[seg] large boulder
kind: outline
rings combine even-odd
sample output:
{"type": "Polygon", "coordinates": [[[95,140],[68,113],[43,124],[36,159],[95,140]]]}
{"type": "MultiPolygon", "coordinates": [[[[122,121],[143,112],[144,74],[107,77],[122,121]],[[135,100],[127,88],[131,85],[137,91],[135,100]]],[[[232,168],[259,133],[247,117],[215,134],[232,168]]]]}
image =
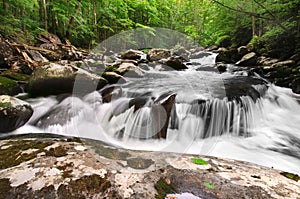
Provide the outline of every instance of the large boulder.
{"type": "Polygon", "coordinates": [[[16,98],[8,96],[9,95],[1,95],[0,98],[0,133],[4,133],[12,131],[22,126],[29,120],[33,113],[33,110],[31,106],[26,102],[16,98]]]}
{"type": "Polygon", "coordinates": [[[234,63],[239,60],[240,56],[239,57],[238,52],[236,48],[227,49],[225,48],[220,48],[214,52],[218,53],[217,57],[216,58],[216,62],[217,62],[234,63]]]}
{"type": "Polygon", "coordinates": [[[241,58],[241,60],[239,60],[236,64],[236,65],[243,66],[255,66],[257,64],[257,60],[258,58],[255,52],[251,52],[249,53],[248,53],[241,58]]]}
{"type": "Polygon", "coordinates": [[[153,49],[151,49],[148,53],[148,57],[150,61],[157,61],[162,59],[166,59],[170,57],[171,55],[171,51],[167,49],[155,48],[153,49]]]}
{"type": "Polygon", "coordinates": [[[34,97],[39,96],[57,95],[64,93],[69,93],[73,92],[74,85],[76,82],[77,89],[85,93],[90,92],[92,88],[94,90],[102,88],[108,82],[104,79],[91,74],[81,69],[76,68],[69,65],[62,65],[55,63],[51,63],[51,64],[39,67],[34,71],[30,79],[28,87],[28,91],[30,95],[34,97]]]}

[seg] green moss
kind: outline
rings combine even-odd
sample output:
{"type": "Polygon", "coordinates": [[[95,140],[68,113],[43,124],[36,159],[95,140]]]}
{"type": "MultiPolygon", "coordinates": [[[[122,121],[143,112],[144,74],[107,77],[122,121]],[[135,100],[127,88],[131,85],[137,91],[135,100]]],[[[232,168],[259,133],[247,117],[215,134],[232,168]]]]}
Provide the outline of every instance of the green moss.
{"type": "Polygon", "coordinates": [[[44,149],[44,148],[54,143],[50,142],[45,142],[33,140],[17,140],[15,141],[11,141],[6,144],[9,147],[5,149],[0,150],[0,169],[4,169],[12,167],[35,158],[37,154],[45,150],[44,149]],[[25,151],[31,149],[37,149],[36,151],[29,153],[23,153],[21,152],[25,151]]]}
{"type": "Polygon", "coordinates": [[[281,172],[280,174],[286,177],[287,178],[291,179],[295,181],[299,181],[300,180],[300,176],[299,176],[296,174],[291,173],[287,172],[281,172]]]}
{"type": "Polygon", "coordinates": [[[60,170],[63,171],[62,176],[64,178],[71,178],[72,176],[72,169],[74,165],[71,161],[70,163],[68,163],[62,166],[56,167],[60,170]]]}
{"type": "Polygon", "coordinates": [[[205,160],[198,158],[191,158],[191,161],[196,164],[201,165],[208,165],[208,161],[207,163],[205,160]]]}
{"type": "Polygon", "coordinates": [[[100,155],[109,159],[116,160],[125,160],[129,157],[132,156],[127,152],[123,152],[117,149],[112,149],[114,148],[107,147],[100,145],[94,147],[96,153],[100,155]]]}
{"type": "Polygon", "coordinates": [[[213,185],[213,184],[208,182],[204,182],[204,186],[212,190],[215,189],[215,185],[213,185]]]}
{"type": "Polygon", "coordinates": [[[50,148],[49,151],[45,151],[46,155],[46,156],[50,156],[59,157],[65,156],[67,155],[67,151],[63,146],[59,146],[55,148],[50,148]]]}
{"type": "Polygon", "coordinates": [[[93,174],[95,175],[85,176],[83,177],[74,181],[75,180],[71,180],[68,185],[61,185],[58,189],[58,198],[91,198],[95,195],[99,193],[104,193],[111,185],[109,181],[106,176],[105,178],[101,178],[99,175],[93,174]]]}
{"type": "Polygon", "coordinates": [[[17,82],[13,80],[6,77],[0,76],[0,96],[1,94],[4,95],[13,95],[15,90],[19,87],[18,86],[17,82]]]}
{"type": "Polygon", "coordinates": [[[4,77],[10,78],[10,79],[18,81],[28,81],[30,77],[30,76],[26,74],[22,74],[10,71],[5,71],[5,72],[1,74],[4,77]]]}
{"type": "Polygon", "coordinates": [[[153,164],[154,164],[154,161],[151,159],[135,158],[130,158],[132,159],[128,159],[127,162],[129,167],[136,169],[145,169],[149,167],[153,164]]]}
{"type": "MultiPolygon", "coordinates": [[[[8,193],[11,189],[12,187],[10,185],[10,180],[6,178],[2,179],[0,179],[0,193],[1,193],[5,194],[3,193],[8,193]]],[[[0,198],[2,198],[1,196],[0,198]]]]}
{"type": "Polygon", "coordinates": [[[9,102],[0,102],[0,108],[5,108],[10,106],[12,104],[9,102]]]}
{"type": "Polygon", "coordinates": [[[174,184],[171,183],[171,182],[168,184],[165,179],[161,178],[159,180],[154,186],[157,191],[158,194],[155,195],[155,198],[158,199],[165,199],[165,197],[167,194],[176,193],[176,189],[174,188],[174,184]]]}

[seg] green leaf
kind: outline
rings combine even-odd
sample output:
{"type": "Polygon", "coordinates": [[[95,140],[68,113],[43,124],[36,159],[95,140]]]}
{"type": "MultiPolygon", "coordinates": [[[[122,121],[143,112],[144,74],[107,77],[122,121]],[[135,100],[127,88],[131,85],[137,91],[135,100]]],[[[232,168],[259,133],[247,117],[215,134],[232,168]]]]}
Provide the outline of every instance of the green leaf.
{"type": "Polygon", "coordinates": [[[205,186],[210,189],[212,190],[215,189],[215,185],[212,184],[208,182],[204,182],[204,186],[205,186]]]}
{"type": "Polygon", "coordinates": [[[208,161],[207,163],[205,160],[197,158],[191,158],[192,162],[196,164],[203,165],[208,165],[208,161]]]}

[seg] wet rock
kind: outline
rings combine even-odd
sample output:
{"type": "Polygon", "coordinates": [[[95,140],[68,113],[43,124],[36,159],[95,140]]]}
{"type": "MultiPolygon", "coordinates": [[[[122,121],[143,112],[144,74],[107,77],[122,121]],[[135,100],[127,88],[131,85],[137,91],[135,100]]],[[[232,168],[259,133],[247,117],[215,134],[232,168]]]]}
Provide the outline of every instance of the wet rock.
{"type": "Polygon", "coordinates": [[[201,51],[203,52],[198,52],[191,55],[190,58],[193,59],[198,59],[206,57],[211,55],[211,53],[207,52],[205,52],[201,51]]]}
{"type": "Polygon", "coordinates": [[[253,77],[237,76],[236,77],[228,79],[224,79],[224,83],[226,94],[229,100],[235,100],[239,101],[241,96],[250,96],[254,101],[258,98],[265,93],[261,93],[252,86],[255,85],[261,85],[267,88],[266,82],[264,80],[253,77]]]}
{"type": "Polygon", "coordinates": [[[103,78],[107,80],[109,80],[107,81],[111,84],[120,83],[125,83],[126,81],[123,76],[118,74],[115,72],[104,72],[102,75],[103,78]]]}
{"type": "Polygon", "coordinates": [[[148,57],[150,61],[158,61],[162,59],[166,59],[170,57],[171,55],[171,51],[166,49],[154,48],[155,49],[151,49],[148,53],[148,57]]]}
{"type": "Polygon", "coordinates": [[[294,60],[284,60],[286,61],[282,61],[272,64],[271,67],[277,68],[277,67],[292,66],[296,63],[295,62],[294,60]]]}
{"type": "Polygon", "coordinates": [[[130,50],[127,51],[121,54],[121,58],[124,59],[137,60],[146,59],[146,54],[141,51],[135,50],[130,49],[130,50]]]}
{"type": "Polygon", "coordinates": [[[191,53],[183,47],[180,48],[173,51],[173,53],[174,56],[180,56],[184,58],[186,60],[184,61],[189,61],[189,58],[191,53]]]}
{"type": "Polygon", "coordinates": [[[217,68],[220,73],[223,73],[227,71],[227,67],[226,64],[219,64],[218,63],[217,68]]]}
{"type": "Polygon", "coordinates": [[[0,98],[0,132],[3,133],[12,131],[22,126],[29,120],[33,113],[33,110],[31,106],[27,102],[20,100],[16,98],[5,95],[1,95],[0,98]]]}
{"type": "Polygon", "coordinates": [[[270,58],[262,56],[258,57],[258,61],[257,59],[259,65],[266,66],[271,66],[273,64],[278,62],[279,61],[278,59],[270,58]]]}
{"type": "Polygon", "coordinates": [[[247,47],[248,46],[242,46],[237,49],[239,55],[242,56],[247,55],[245,54],[249,53],[249,51],[247,47]]]}
{"type": "Polygon", "coordinates": [[[238,56],[237,49],[233,48],[231,49],[221,48],[220,48],[215,52],[219,54],[217,55],[216,59],[216,63],[217,62],[234,63],[239,60],[239,57],[241,56],[238,56]]]}
{"type": "Polygon", "coordinates": [[[140,70],[135,64],[131,63],[123,63],[113,72],[115,72],[123,76],[130,77],[142,77],[144,75],[143,71],[140,70]]]}
{"type": "Polygon", "coordinates": [[[30,79],[28,91],[33,96],[40,96],[55,95],[65,93],[72,92],[74,82],[76,74],[72,67],[68,66],[64,66],[59,64],[53,63],[51,63],[51,64],[43,66],[38,67],[33,73],[30,79]]]}
{"type": "Polygon", "coordinates": [[[292,91],[295,93],[300,94],[300,78],[293,80],[292,85],[292,91]]]}
{"type": "Polygon", "coordinates": [[[256,53],[252,52],[250,53],[249,53],[243,56],[236,64],[236,65],[243,66],[255,66],[257,63],[257,57],[256,53]]]}
{"type": "Polygon", "coordinates": [[[182,57],[178,56],[174,57],[176,56],[171,56],[173,57],[169,57],[165,62],[164,60],[163,64],[168,66],[172,68],[173,69],[178,70],[182,70],[187,69],[186,65],[182,62],[184,62],[184,59],[182,57]]]}
{"type": "Polygon", "coordinates": [[[122,93],[122,91],[121,87],[115,86],[108,86],[104,88],[99,91],[102,97],[102,102],[104,103],[108,103],[112,101],[112,99],[116,99],[120,97],[122,93]]]}
{"type": "Polygon", "coordinates": [[[165,98],[162,96],[155,100],[154,108],[155,106],[155,104],[160,104],[160,106],[162,106],[165,111],[166,112],[157,111],[159,112],[154,113],[154,118],[155,116],[157,121],[158,120],[162,118],[165,118],[165,120],[161,126],[160,124],[161,128],[160,131],[153,137],[158,138],[162,138],[166,139],[167,135],[167,132],[171,114],[172,109],[175,103],[176,94],[172,94],[165,98]],[[161,114],[167,114],[162,116],[161,114]]]}

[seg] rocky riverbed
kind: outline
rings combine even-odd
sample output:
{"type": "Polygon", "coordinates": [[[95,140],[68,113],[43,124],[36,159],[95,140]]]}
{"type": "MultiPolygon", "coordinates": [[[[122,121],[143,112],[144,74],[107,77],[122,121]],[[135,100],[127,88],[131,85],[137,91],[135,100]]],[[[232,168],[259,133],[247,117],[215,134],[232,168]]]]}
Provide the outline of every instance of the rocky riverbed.
{"type": "Polygon", "coordinates": [[[184,195],[194,196],[200,198],[300,198],[300,182],[298,176],[272,169],[239,161],[194,155],[187,155],[168,153],[136,151],[120,149],[95,141],[71,138],[47,138],[41,136],[37,138],[22,137],[0,140],[0,169],[1,177],[0,182],[1,198],[112,198],[170,198],[175,195],[179,198],[184,195]]]}

